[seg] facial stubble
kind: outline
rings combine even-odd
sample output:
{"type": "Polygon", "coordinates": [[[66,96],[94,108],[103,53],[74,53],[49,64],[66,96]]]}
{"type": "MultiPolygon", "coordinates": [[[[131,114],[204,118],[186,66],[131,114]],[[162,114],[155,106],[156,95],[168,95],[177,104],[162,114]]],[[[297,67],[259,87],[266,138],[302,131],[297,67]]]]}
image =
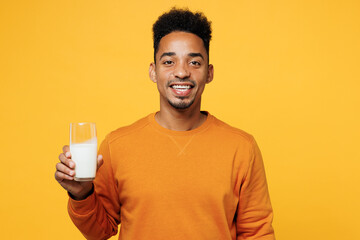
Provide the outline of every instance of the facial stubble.
{"type": "MultiPolygon", "coordinates": [[[[176,103],[173,102],[168,99],[168,103],[173,107],[176,109],[177,109],[181,110],[189,108],[194,102],[195,98],[193,99],[188,103],[187,103],[183,101],[176,103]]],[[[183,100],[186,98],[182,97],[178,97],[179,99],[183,100]]]]}
{"type": "MultiPolygon", "coordinates": [[[[188,108],[194,103],[196,96],[189,102],[187,103],[184,101],[182,101],[188,98],[189,97],[184,97],[178,96],[177,98],[181,100],[181,101],[177,103],[173,102],[169,99],[167,99],[169,104],[176,109],[181,110],[187,109],[188,108]]],[[[196,82],[192,80],[188,79],[176,79],[172,80],[167,83],[167,87],[170,87],[171,84],[175,82],[191,82],[193,86],[193,88],[197,86],[196,82]]]]}

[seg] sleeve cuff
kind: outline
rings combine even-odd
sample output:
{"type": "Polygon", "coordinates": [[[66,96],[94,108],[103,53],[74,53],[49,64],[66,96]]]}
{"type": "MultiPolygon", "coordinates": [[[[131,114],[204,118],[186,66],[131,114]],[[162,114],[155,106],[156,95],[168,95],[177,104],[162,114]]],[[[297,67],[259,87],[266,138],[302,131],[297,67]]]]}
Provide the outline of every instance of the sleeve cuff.
{"type": "Polygon", "coordinates": [[[94,192],[86,198],[82,200],[74,200],[68,192],[69,197],[69,201],[68,204],[70,209],[68,209],[74,213],[74,214],[79,215],[86,215],[91,212],[95,209],[96,201],[95,197],[95,193],[94,192]]]}

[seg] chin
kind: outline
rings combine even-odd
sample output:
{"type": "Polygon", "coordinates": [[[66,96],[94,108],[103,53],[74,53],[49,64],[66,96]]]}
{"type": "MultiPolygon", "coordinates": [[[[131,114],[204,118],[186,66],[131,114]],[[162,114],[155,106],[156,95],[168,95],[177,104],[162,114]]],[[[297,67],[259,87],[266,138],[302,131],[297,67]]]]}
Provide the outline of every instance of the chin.
{"type": "Polygon", "coordinates": [[[185,101],[177,102],[173,102],[169,100],[168,99],[168,103],[174,108],[178,110],[184,110],[189,108],[193,105],[194,101],[195,100],[193,100],[189,102],[183,102],[185,101]]]}

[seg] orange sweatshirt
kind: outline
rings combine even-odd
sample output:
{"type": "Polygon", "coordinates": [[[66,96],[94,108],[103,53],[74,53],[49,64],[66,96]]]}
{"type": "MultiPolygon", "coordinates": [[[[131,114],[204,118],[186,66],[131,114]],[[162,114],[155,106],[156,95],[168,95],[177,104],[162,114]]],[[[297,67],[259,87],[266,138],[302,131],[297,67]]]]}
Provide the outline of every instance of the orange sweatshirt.
{"type": "Polygon", "coordinates": [[[275,239],[272,226],[273,214],[268,192],[263,163],[260,152],[252,136],[238,129],[229,126],[209,114],[206,121],[198,128],[188,131],[174,131],[163,128],[155,120],[154,113],[129,126],[121,128],[109,134],[101,144],[99,153],[103,155],[104,163],[98,172],[94,184],[95,192],[84,200],[76,201],[70,198],[68,208],[71,219],[87,239],[106,239],[117,233],[118,226],[121,222],[119,239],[124,240],[142,239],[147,240],[179,240],[244,239],[271,240],[275,239]]]}

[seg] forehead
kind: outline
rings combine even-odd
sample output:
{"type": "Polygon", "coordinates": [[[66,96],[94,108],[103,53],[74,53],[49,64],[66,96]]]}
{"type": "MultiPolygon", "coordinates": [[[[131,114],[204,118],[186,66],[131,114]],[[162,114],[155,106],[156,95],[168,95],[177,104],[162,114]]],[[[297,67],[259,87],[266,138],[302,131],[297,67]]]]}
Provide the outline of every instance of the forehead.
{"type": "Polygon", "coordinates": [[[160,57],[162,53],[167,52],[173,52],[177,55],[186,55],[190,53],[200,53],[204,55],[202,56],[207,56],[205,47],[203,42],[201,38],[196,35],[192,33],[184,32],[176,31],[178,32],[173,32],[165,36],[160,40],[159,45],[158,51],[156,55],[160,57]]]}

